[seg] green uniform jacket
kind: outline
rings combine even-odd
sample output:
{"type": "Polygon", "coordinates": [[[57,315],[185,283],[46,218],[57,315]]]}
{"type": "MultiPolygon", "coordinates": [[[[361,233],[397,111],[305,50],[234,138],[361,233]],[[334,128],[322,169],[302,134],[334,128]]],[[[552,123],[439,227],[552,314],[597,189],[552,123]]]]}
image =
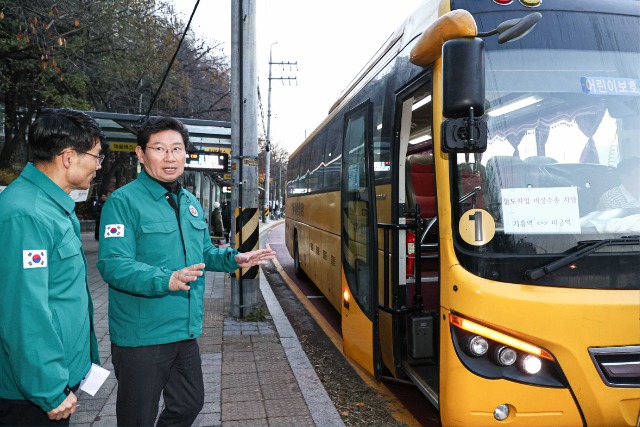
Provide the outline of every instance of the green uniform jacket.
{"type": "Polygon", "coordinates": [[[206,270],[233,272],[239,267],[233,258],[238,252],[230,248],[223,250],[212,245],[202,208],[195,196],[182,188],[178,196],[179,222],[174,210],[169,203],[167,190],[143,171],[137,179],[112,193],[105,203],[102,211],[98,263],[98,269],[109,286],[109,325],[111,342],[119,346],[132,347],[170,343],[200,337],[202,330],[204,287],[204,275],[191,283],[189,291],[169,291],[169,281],[173,272],[196,263],[206,263],[206,270]]]}
{"type": "Polygon", "coordinates": [[[6,399],[29,400],[48,412],[61,404],[66,397],[64,389],[79,383],[89,371],[92,361],[100,364],[97,342],[93,327],[93,305],[88,286],[86,262],[81,244],[79,222],[74,212],[75,202],[57,185],[31,164],[27,164],[21,175],[0,194],[0,234],[4,246],[0,263],[0,397],[6,399]]]}

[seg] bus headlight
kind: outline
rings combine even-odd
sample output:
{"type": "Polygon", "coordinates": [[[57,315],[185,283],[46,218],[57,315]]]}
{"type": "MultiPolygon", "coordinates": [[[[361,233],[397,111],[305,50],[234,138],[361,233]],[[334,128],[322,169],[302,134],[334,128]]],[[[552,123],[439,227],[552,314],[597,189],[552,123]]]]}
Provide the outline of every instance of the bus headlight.
{"type": "MultiPolygon", "coordinates": [[[[568,382],[556,358],[547,350],[542,347],[496,325],[488,325],[462,316],[456,313],[449,313],[450,329],[452,341],[458,358],[466,368],[475,374],[488,379],[505,379],[522,383],[550,387],[568,387],[568,382]]],[[[514,416],[516,409],[510,405],[508,419],[514,416]]]]}
{"type": "Polygon", "coordinates": [[[494,358],[500,365],[505,366],[509,366],[513,364],[517,360],[517,355],[516,351],[512,348],[507,346],[498,346],[494,351],[494,358]]]}
{"type": "Polygon", "coordinates": [[[471,337],[468,341],[466,348],[469,354],[475,357],[480,357],[487,353],[489,348],[489,344],[487,340],[483,337],[475,335],[471,337]]]}
{"type": "Polygon", "coordinates": [[[529,375],[534,375],[538,373],[542,369],[542,364],[541,360],[537,357],[532,355],[526,355],[521,361],[519,365],[520,369],[525,373],[529,375]]]}

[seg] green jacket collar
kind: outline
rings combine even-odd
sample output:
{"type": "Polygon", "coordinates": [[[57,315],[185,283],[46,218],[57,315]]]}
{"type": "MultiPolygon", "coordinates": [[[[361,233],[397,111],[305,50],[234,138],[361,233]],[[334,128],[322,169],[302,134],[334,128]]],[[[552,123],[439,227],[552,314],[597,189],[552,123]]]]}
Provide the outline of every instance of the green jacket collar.
{"type": "Polygon", "coordinates": [[[158,200],[164,197],[167,193],[167,189],[158,182],[150,177],[143,169],[138,176],[138,178],[140,181],[154,198],[158,200]]]}
{"type": "Polygon", "coordinates": [[[27,163],[21,174],[25,178],[41,189],[68,213],[74,212],[75,207],[75,201],[59,186],[55,183],[46,175],[38,169],[31,163],[27,163]]]}

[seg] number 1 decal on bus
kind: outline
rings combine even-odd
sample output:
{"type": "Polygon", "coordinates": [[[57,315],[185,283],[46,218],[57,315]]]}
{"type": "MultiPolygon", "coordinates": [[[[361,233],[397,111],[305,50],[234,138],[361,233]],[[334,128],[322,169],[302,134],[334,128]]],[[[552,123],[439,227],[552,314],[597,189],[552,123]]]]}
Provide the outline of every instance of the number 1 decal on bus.
{"type": "Polygon", "coordinates": [[[486,210],[480,209],[470,209],[461,216],[459,223],[459,232],[462,239],[467,243],[474,246],[480,246],[484,245],[492,240],[495,234],[496,228],[494,219],[486,210]]]}

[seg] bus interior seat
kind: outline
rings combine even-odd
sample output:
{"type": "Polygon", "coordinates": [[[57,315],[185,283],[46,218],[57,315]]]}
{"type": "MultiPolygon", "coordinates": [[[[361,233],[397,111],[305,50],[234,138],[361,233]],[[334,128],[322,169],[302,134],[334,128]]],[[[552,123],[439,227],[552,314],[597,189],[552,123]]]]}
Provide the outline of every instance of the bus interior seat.
{"type": "Polygon", "coordinates": [[[620,184],[619,179],[614,168],[599,164],[575,163],[563,163],[544,165],[546,172],[559,184],[556,186],[570,186],[577,187],[578,201],[580,217],[597,210],[597,204],[602,194],[606,191],[620,184]]]}
{"type": "MultiPolygon", "coordinates": [[[[406,159],[407,208],[413,210],[416,205],[420,205],[420,216],[426,221],[437,216],[436,205],[435,172],[432,154],[410,154],[406,159]]],[[[439,305],[438,266],[437,259],[438,243],[437,245],[438,226],[431,228],[422,242],[421,271],[421,282],[420,286],[423,299],[423,307],[427,309],[436,309],[439,305]]],[[[406,286],[407,301],[412,301],[416,291],[416,286],[406,286]]]]}
{"type": "Polygon", "coordinates": [[[525,173],[526,186],[537,187],[553,187],[555,184],[546,170],[546,165],[559,163],[554,158],[546,156],[532,156],[523,160],[526,166],[525,173]]]}
{"type": "Polygon", "coordinates": [[[482,189],[475,195],[475,206],[472,197],[464,201],[463,204],[468,209],[474,208],[483,209],[485,206],[484,199],[485,173],[486,175],[485,167],[479,163],[462,163],[457,166],[459,190],[459,198],[473,191],[475,187],[480,187],[482,189]]]}
{"type": "Polygon", "coordinates": [[[539,165],[537,166],[558,163],[554,158],[546,156],[534,156],[524,159],[524,163],[531,165],[539,165]]]}
{"type": "Polygon", "coordinates": [[[413,210],[419,204],[421,218],[432,218],[436,216],[435,173],[432,154],[413,154],[406,157],[406,174],[407,206],[409,210],[413,210]]]}

